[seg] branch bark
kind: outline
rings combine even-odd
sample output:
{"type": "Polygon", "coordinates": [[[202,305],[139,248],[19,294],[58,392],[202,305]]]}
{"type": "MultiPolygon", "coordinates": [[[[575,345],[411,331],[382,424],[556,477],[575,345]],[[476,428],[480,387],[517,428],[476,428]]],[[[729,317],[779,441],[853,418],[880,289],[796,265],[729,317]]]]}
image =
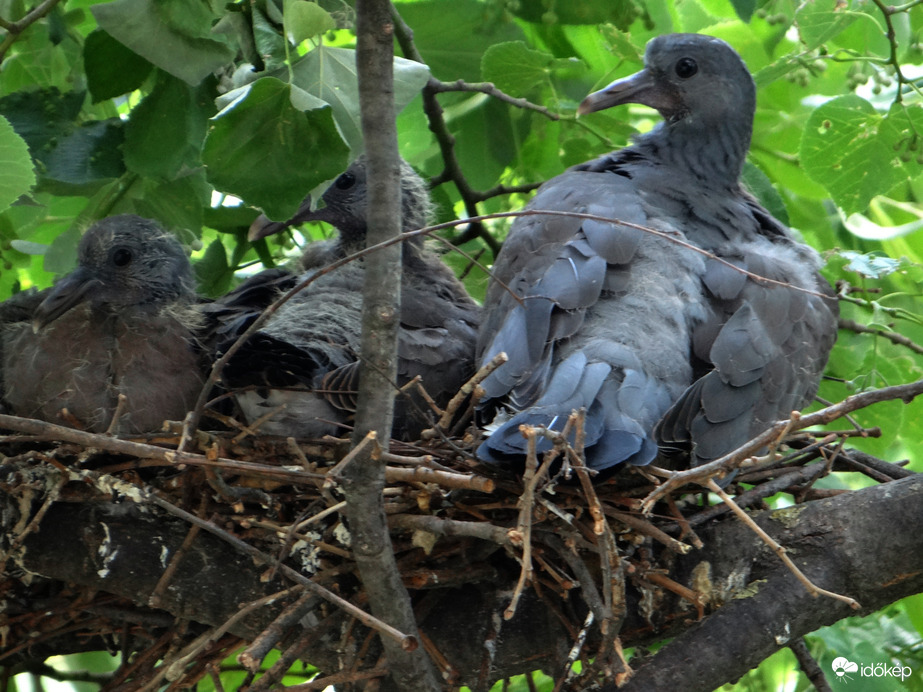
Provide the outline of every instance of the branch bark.
{"type": "MultiPolygon", "coordinates": [[[[380,446],[370,446],[341,472],[354,557],[374,616],[409,635],[416,636],[416,623],[411,603],[397,567],[383,506],[384,465],[373,449],[387,448],[393,417],[394,391],[390,383],[397,379],[397,336],[400,319],[401,246],[392,245],[366,257],[363,299],[363,331],[359,390],[353,444],[368,436],[376,435],[380,446]]],[[[395,121],[393,73],[393,25],[389,0],[357,0],[357,65],[362,127],[368,163],[368,246],[397,237],[401,232],[400,164],[395,121]]],[[[382,639],[390,671],[390,680],[400,690],[414,691],[437,690],[437,684],[425,649],[407,650],[392,640],[382,639]]]]}
{"type": "MultiPolygon", "coordinates": [[[[846,604],[829,598],[813,597],[749,530],[737,522],[725,522],[699,533],[707,549],[681,558],[675,579],[691,578],[692,570],[701,564],[709,565],[714,598],[725,599],[734,580],[755,586],[753,596],[733,598],[705,619],[693,625],[649,659],[622,690],[678,689],[706,692],[740,677],[770,654],[818,628],[855,614],[846,604]]],[[[869,614],[898,599],[923,591],[923,552],[919,548],[919,532],[923,524],[923,475],[918,474],[904,479],[775,512],[762,512],[754,517],[765,530],[789,550],[791,556],[811,580],[829,590],[850,595],[861,602],[860,614],[869,614]]]]}

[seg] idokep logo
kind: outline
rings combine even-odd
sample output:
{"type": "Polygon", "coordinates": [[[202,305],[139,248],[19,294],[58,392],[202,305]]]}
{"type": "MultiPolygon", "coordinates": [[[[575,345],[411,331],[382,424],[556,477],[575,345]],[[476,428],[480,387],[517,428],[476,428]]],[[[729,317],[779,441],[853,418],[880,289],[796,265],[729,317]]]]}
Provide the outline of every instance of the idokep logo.
{"type": "Polygon", "coordinates": [[[868,665],[860,665],[843,657],[837,657],[831,664],[832,669],[838,681],[850,682],[858,673],[858,677],[869,678],[895,677],[903,681],[912,674],[912,669],[908,666],[896,666],[885,663],[880,663],[868,665]]]}
{"type": "Polygon", "coordinates": [[[832,668],[838,680],[847,681],[851,679],[850,673],[856,673],[858,670],[858,664],[850,661],[844,657],[837,657],[832,663],[832,668]]]}

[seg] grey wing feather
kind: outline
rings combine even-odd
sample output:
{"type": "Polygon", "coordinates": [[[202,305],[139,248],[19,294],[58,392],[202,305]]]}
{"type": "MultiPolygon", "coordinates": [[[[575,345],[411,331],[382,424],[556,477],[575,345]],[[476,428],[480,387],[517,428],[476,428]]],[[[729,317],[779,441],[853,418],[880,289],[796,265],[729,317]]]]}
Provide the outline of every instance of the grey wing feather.
{"type": "Polygon", "coordinates": [[[773,423],[808,404],[813,398],[835,336],[838,308],[829,285],[789,246],[765,243],[761,251],[731,258],[732,263],[758,275],[792,284],[793,288],[746,278],[743,282],[712,262],[702,280],[713,296],[713,313],[699,325],[693,337],[696,351],[713,369],[694,382],[666,413],[656,430],[659,442],[666,447],[691,450],[693,464],[704,463],[728,453],[773,423]]]}

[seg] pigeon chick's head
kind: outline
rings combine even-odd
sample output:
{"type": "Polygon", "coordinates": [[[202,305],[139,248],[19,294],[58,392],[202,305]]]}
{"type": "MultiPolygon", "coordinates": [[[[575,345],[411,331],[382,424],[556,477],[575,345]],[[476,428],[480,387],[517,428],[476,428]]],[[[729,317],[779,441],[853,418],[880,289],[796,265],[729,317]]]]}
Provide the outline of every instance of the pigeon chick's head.
{"type": "Polygon", "coordinates": [[[579,106],[578,113],[584,114],[628,103],[639,103],[656,109],[669,124],[691,118],[706,124],[718,120],[739,119],[751,122],[755,108],[755,84],[743,61],[732,47],[720,39],[700,34],[667,34],[653,39],[647,44],[644,70],[631,76],[615,81],[603,89],[587,96],[579,106]]]}
{"type": "MultiPolygon", "coordinates": [[[[254,222],[249,235],[252,240],[276,233],[295,222],[318,220],[326,221],[337,228],[344,243],[348,245],[358,245],[364,242],[367,231],[367,216],[368,206],[367,163],[365,155],[360,155],[328,188],[322,195],[323,207],[310,211],[310,198],[306,199],[298,213],[290,222],[274,223],[263,217],[254,222]]],[[[426,226],[432,213],[432,206],[426,182],[401,158],[402,231],[415,230],[426,226]]]]}
{"type": "Polygon", "coordinates": [[[665,120],[665,126],[650,135],[655,138],[668,138],[675,144],[682,140],[682,147],[688,142],[696,149],[724,148],[730,156],[729,171],[735,179],[749,147],[756,101],[755,84],[744,62],[732,47],[720,39],[700,34],[667,34],[653,39],[647,44],[644,69],[633,75],[615,81],[604,88],[587,96],[578,107],[578,114],[585,114],[628,103],[639,103],[656,109],[665,120]]]}
{"type": "Polygon", "coordinates": [[[175,236],[165,231],[153,221],[132,215],[120,215],[102,219],[86,231],[78,246],[78,267],[56,283],[34,314],[33,324],[36,329],[42,328],[81,303],[88,302],[95,306],[115,309],[146,305],[165,305],[185,297],[191,298],[196,294],[191,265],[183,247],[175,236]]]}

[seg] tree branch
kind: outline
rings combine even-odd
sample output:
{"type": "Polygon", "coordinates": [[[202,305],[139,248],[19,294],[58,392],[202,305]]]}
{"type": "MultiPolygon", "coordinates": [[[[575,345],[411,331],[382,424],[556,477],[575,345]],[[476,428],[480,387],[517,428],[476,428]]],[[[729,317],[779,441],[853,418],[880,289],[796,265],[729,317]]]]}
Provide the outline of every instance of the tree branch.
{"type": "MultiPolygon", "coordinates": [[[[368,247],[401,236],[401,209],[400,162],[395,121],[393,65],[394,30],[389,0],[357,0],[357,64],[362,128],[368,163],[368,247]]],[[[397,338],[401,305],[401,246],[393,245],[366,258],[363,297],[361,361],[358,401],[353,438],[354,445],[367,436],[376,434],[382,449],[387,450],[392,423],[395,391],[390,383],[397,379],[397,338]]],[[[341,472],[353,554],[374,615],[409,635],[417,635],[415,615],[398,569],[385,516],[382,492],[385,483],[384,465],[372,448],[357,455],[355,460],[341,472]]],[[[430,661],[422,647],[409,652],[389,638],[382,638],[389,669],[389,676],[398,689],[412,692],[438,689],[430,661]]]]}

